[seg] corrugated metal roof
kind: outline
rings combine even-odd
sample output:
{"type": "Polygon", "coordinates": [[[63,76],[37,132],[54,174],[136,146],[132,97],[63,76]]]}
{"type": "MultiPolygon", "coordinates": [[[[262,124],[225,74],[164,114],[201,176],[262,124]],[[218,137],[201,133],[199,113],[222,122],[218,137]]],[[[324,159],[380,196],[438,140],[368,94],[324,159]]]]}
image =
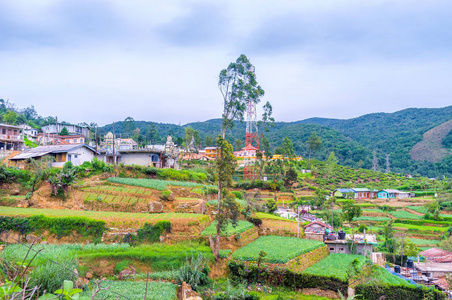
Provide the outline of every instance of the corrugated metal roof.
{"type": "Polygon", "coordinates": [[[344,193],[355,192],[351,189],[338,189],[336,190],[342,193],[344,193]]]}
{"type": "Polygon", "coordinates": [[[366,188],[353,188],[354,191],[359,192],[370,192],[370,190],[366,188]]]}
{"type": "Polygon", "coordinates": [[[85,147],[89,149],[94,152],[95,152],[95,150],[87,145],[83,144],[66,144],[64,145],[57,145],[39,146],[35,148],[29,149],[29,150],[18,155],[10,159],[11,160],[19,160],[31,158],[35,157],[39,157],[52,153],[64,153],[81,147],[85,147]]]}

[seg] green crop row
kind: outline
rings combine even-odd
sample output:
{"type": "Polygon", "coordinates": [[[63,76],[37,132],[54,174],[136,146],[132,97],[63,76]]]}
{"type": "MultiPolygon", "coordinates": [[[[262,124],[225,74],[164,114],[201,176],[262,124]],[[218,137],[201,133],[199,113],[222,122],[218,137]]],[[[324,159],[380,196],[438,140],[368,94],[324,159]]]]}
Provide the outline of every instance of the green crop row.
{"type": "Polygon", "coordinates": [[[410,219],[419,220],[423,218],[424,217],[420,215],[416,215],[406,211],[401,210],[397,211],[392,211],[387,213],[390,214],[396,217],[396,218],[403,219],[410,219]]]}
{"type": "MultiPolygon", "coordinates": [[[[216,198],[215,200],[211,200],[207,202],[207,206],[208,205],[216,207],[218,203],[218,201],[216,198]]],[[[243,207],[247,205],[247,202],[244,200],[239,199],[235,199],[235,200],[239,205],[243,206],[243,207]]]]}
{"type": "Polygon", "coordinates": [[[134,186],[148,188],[162,191],[167,190],[167,186],[177,186],[189,188],[194,187],[198,187],[203,186],[203,184],[190,182],[172,181],[161,180],[151,179],[141,179],[129,178],[111,177],[107,179],[108,182],[121,184],[134,186]]]}
{"type": "MultiPolygon", "coordinates": [[[[156,281],[149,282],[146,286],[146,282],[117,281],[102,281],[101,287],[108,288],[108,289],[100,291],[97,296],[101,299],[111,300],[116,299],[134,299],[157,300],[171,300],[176,299],[177,289],[177,285],[166,282],[154,282],[156,281]]],[[[91,297],[91,292],[85,292],[81,295],[91,297]]]]}
{"type": "Polygon", "coordinates": [[[154,221],[183,219],[188,221],[191,220],[197,220],[202,223],[208,220],[208,216],[202,214],[182,213],[165,213],[157,214],[137,213],[117,212],[95,211],[82,211],[63,209],[48,209],[26,208],[8,207],[0,206],[0,215],[7,216],[25,216],[42,215],[50,217],[84,217],[96,220],[104,220],[107,224],[118,225],[125,223],[132,223],[138,227],[146,222],[153,223],[154,221]]]}
{"type": "Polygon", "coordinates": [[[263,219],[279,220],[284,221],[292,222],[296,222],[296,220],[290,219],[289,219],[282,217],[267,213],[257,212],[256,214],[256,218],[263,219]]]}
{"type": "Polygon", "coordinates": [[[413,238],[409,238],[409,241],[417,245],[422,245],[420,246],[429,245],[433,246],[440,245],[438,244],[442,241],[438,240],[433,240],[423,239],[413,238]]]}
{"type": "Polygon", "coordinates": [[[302,274],[306,274],[315,276],[330,277],[338,279],[343,281],[347,281],[350,275],[353,275],[350,270],[359,271],[362,269],[367,259],[365,256],[360,255],[356,255],[337,253],[332,253],[322,260],[313,265],[302,272],[302,274]]]}
{"type": "Polygon", "coordinates": [[[140,198],[131,197],[125,196],[118,196],[110,195],[95,193],[85,193],[87,192],[83,193],[83,199],[86,201],[90,202],[95,201],[99,201],[109,203],[126,203],[130,204],[141,203],[146,203],[149,201],[148,200],[140,198]]]}
{"type": "Polygon", "coordinates": [[[362,217],[354,218],[354,221],[381,221],[381,222],[385,221],[389,221],[392,220],[388,217],[378,217],[364,216],[360,216],[362,217]]]}
{"type": "Polygon", "coordinates": [[[302,254],[309,252],[325,245],[323,242],[319,241],[295,238],[294,237],[276,236],[261,236],[259,239],[239,249],[233,253],[232,258],[242,261],[257,261],[259,257],[259,253],[263,251],[267,254],[264,258],[264,262],[283,264],[296,257],[302,254]]]}
{"type": "Polygon", "coordinates": [[[448,228],[444,227],[424,226],[420,225],[405,224],[399,223],[395,223],[392,225],[396,228],[398,227],[402,228],[406,228],[410,230],[417,231],[427,231],[440,232],[444,232],[448,230],[446,229],[448,228]]]}
{"type": "MultiPolygon", "coordinates": [[[[221,232],[221,236],[226,236],[226,237],[240,233],[242,233],[254,227],[255,226],[251,223],[246,221],[239,220],[237,226],[235,227],[230,223],[228,223],[228,226],[221,232]]],[[[201,235],[206,236],[212,236],[216,235],[216,229],[217,221],[213,221],[211,225],[210,225],[203,231],[202,231],[201,235]]]]}
{"type": "Polygon", "coordinates": [[[102,186],[89,187],[84,189],[84,190],[89,191],[106,191],[124,193],[129,193],[143,195],[152,195],[152,191],[144,189],[115,186],[101,185],[102,186]]]}

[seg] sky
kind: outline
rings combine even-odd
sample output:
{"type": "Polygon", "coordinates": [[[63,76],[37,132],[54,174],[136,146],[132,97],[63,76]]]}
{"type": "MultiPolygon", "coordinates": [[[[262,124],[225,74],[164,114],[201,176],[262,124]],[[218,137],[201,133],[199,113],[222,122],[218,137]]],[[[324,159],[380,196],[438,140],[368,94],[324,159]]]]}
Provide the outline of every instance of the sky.
{"type": "Polygon", "coordinates": [[[295,121],[313,117],[350,118],[374,112],[392,112],[411,107],[440,107],[452,105],[452,1],[384,0],[296,0],[292,1],[242,0],[215,1],[73,0],[13,0],[0,0],[0,98],[8,99],[20,107],[34,106],[42,116],[55,116],[71,123],[94,122],[102,125],[131,116],[136,120],[181,124],[222,117],[222,97],[217,85],[219,72],[244,53],[255,67],[258,82],[266,92],[262,102],[270,101],[276,121],[295,121]]]}

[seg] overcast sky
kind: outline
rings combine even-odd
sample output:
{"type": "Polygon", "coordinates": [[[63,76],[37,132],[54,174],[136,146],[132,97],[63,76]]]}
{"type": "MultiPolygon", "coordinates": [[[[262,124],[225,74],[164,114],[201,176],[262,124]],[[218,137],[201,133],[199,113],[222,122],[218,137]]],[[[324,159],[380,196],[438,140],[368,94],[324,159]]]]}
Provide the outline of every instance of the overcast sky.
{"type": "Polygon", "coordinates": [[[96,122],[102,125],[131,116],[135,119],[179,124],[221,117],[222,99],[217,84],[219,72],[241,54],[246,54],[255,66],[258,81],[266,93],[263,101],[271,101],[277,121],[293,121],[313,117],[350,118],[373,112],[391,112],[410,107],[442,107],[452,104],[452,1],[398,0],[391,1],[355,0],[202,1],[74,0],[57,1],[53,0],[0,0],[0,98],[8,99],[21,107],[34,105],[42,116],[53,115],[70,122],[96,122]]]}

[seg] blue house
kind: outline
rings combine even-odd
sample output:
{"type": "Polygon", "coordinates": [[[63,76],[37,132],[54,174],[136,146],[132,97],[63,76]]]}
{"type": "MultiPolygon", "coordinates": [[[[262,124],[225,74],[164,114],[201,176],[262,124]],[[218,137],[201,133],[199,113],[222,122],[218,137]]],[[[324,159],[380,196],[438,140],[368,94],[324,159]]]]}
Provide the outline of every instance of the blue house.
{"type": "Polygon", "coordinates": [[[382,190],[378,192],[378,198],[381,199],[391,199],[396,198],[400,191],[392,189],[385,189],[387,190],[382,190]]]}

